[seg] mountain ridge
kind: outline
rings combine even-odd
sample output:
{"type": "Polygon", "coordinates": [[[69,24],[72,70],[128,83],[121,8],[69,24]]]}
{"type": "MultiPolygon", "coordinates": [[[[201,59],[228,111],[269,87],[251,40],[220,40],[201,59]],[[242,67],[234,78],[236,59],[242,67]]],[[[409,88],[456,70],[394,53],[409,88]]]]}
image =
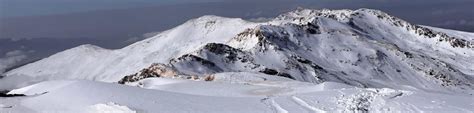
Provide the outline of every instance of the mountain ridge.
{"type": "Polygon", "coordinates": [[[117,82],[127,75],[148,67],[154,63],[168,64],[186,76],[202,76],[225,72],[257,72],[290,78],[300,81],[315,83],[321,83],[327,81],[343,83],[360,87],[378,87],[403,88],[407,86],[430,90],[437,90],[458,91],[473,90],[474,62],[470,61],[474,54],[474,43],[465,37],[457,38],[441,31],[436,31],[431,28],[412,24],[377,10],[368,9],[350,10],[322,10],[298,9],[298,10],[283,14],[268,22],[253,23],[236,18],[227,18],[215,16],[205,16],[191,20],[179,26],[161,33],[156,36],[138,42],[118,50],[109,50],[91,45],[84,45],[64,51],[37,62],[19,68],[6,73],[4,80],[14,80],[25,79],[17,76],[24,76],[29,79],[26,83],[14,86],[6,86],[12,88],[45,80],[64,79],[85,79],[109,82],[117,82]],[[66,61],[66,63],[54,61],[66,61]]]}

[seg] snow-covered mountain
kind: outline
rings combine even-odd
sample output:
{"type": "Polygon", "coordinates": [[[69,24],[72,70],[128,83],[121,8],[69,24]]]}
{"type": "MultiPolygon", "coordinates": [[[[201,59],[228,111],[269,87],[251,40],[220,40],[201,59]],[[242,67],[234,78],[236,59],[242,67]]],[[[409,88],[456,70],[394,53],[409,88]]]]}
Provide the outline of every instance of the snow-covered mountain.
{"type": "MultiPolygon", "coordinates": [[[[56,96],[63,96],[97,85],[97,94],[108,88],[112,88],[113,84],[89,82],[96,81],[125,84],[160,91],[156,92],[145,90],[150,93],[147,97],[154,98],[151,94],[163,94],[166,98],[194,98],[190,95],[204,95],[203,99],[191,100],[201,102],[188,105],[201,112],[223,109],[248,111],[273,112],[300,111],[290,104],[281,106],[278,101],[283,102],[292,101],[310,111],[318,112],[325,111],[353,110],[364,111],[374,110],[389,111],[422,110],[435,111],[439,108],[424,108],[412,107],[418,105],[435,106],[427,102],[421,102],[415,105],[403,103],[411,99],[422,98],[434,99],[441,97],[454,108],[438,109],[461,111],[465,110],[472,111],[474,107],[473,101],[474,85],[474,33],[462,32],[412,24],[377,10],[368,9],[350,10],[320,10],[300,9],[280,15],[271,21],[255,23],[236,18],[227,18],[215,16],[205,16],[191,20],[179,26],[121,49],[109,50],[91,45],[84,45],[61,52],[41,60],[7,72],[0,81],[0,89],[9,90],[29,86],[9,92],[13,94],[38,94],[38,92],[52,92],[47,94],[26,100],[24,107],[43,110],[61,110],[62,108],[54,108],[34,105],[35,101],[49,101],[56,96]],[[319,96],[329,97],[336,95],[344,95],[335,99],[340,102],[329,100],[320,100],[325,107],[314,107],[314,103],[305,102],[319,96]],[[209,104],[221,106],[239,104],[233,107],[198,107],[199,104],[205,105],[214,95],[217,99],[209,104]],[[240,93],[250,91],[264,92],[262,98],[240,93]],[[239,100],[232,96],[243,97],[242,103],[227,102],[239,100]],[[308,98],[304,100],[296,96],[303,92],[308,98]],[[195,81],[167,79],[165,78],[179,78],[197,80],[195,81]],[[374,107],[373,101],[397,101],[392,103],[388,102],[379,102],[374,107]],[[354,98],[345,98],[344,94],[353,94],[354,98]],[[389,100],[407,95],[411,95],[399,100],[389,100]],[[248,105],[256,108],[236,109],[248,105]],[[67,79],[80,79],[93,81],[80,81],[67,79]],[[325,86],[337,88],[326,88],[314,89],[325,86]],[[216,81],[208,84],[202,81],[216,81]],[[450,104],[459,100],[460,104],[450,104]],[[223,92],[223,94],[212,94],[215,92],[223,92]],[[174,85],[176,81],[183,84],[174,85]],[[67,81],[51,81],[49,80],[66,80],[67,81]],[[45,88],[53,86],[61,88],[45,88]],[[439,94],[434,92],[444,92],[439,94]]],[[[98,98],[77,103],[83,106],[90,105],[100,101],[119,101],[145,111],[170,108],[165,111],[179,110],[169,106],[182,102],[187,103],[185,99],[174,101],[160,100],[156,102],[171,102],[167,104],[158,104],[157,108],[149,107],[141,108],[130,101],[117,98],[108,99],[98,98]]],[[[133,95],[141,90],[122,86],[108,90],[112,93],[120,93],[121,88],[127,91],[137,91],[133,95]]],[[[121,107],[112,103],[107,105],[101,104],[94,107],[121,107]]],[[[51,104],[62,104],[56,101],[51,104]]],[[[137,102],[141,105],[149,103],[137,102]]],[[[182,112],[193,110],[186,109],[182,112]]]]}
{"type": "Polygon", "coordinates": [[[474,73],[474,42],[473,33],[452,32],[411,24],[402,20],[379,11],[367,9],[353,10],[299,10],[280,15],[272,21],[261,23],[254,23],[234,18],[226,18],[214,16],[205,16],[191,20],[173,29],[161,33],[156,36],[136,43],[119,50],[109,50],[91,45],[84,45],[64,51],[34,63],[19,68],[6,73],[6,80],[15,79],[20,79],[26,83],[24,85],[41,81],[55,79],[84,79],[109,82],[117,82],[126,75],[132,74],[155,63],[168,64],[185,75],[195,75],[199,76],[223,72],[262,72],[272,75],[279,75],[306,82],[319,83],[326,81],[333,81],[363,87],[393,87],[404,85],[420,88],[438,89],[442,87],[461,89],[473,89],[474,73]]]}

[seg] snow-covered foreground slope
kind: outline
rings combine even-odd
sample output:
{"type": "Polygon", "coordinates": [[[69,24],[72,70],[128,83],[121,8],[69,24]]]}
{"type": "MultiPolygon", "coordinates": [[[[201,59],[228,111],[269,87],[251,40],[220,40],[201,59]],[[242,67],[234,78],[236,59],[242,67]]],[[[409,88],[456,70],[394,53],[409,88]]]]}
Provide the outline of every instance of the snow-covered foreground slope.
{"type": "Polygon", "coordinates": [[[302,9],[283,14],[268,22],[254,23],[239,19],[213,16],[205,16],[191,20],[177,27],[121,49],[109,50],[91,45],[84,45],[61,52],[44,59],[7,72],[0,80],[0,90],[12,90],[11,94],[30,95],[26,97],[2,98],[2,110],[22,112],[46,112],[50,111],[87,112],[101,111],[122,112],[154,112],[158,111],[169,112],[287,112],[360,111],[397,111],[472,112],[474,107],[474,33],[462,32],[412,24],[382,12],[370,9],[348,10],[316,10],[302,9]]]}
{"type": "Polygon", "coordinates": [[[6,98],[0,98],[0,104],[6,107],[0,108],[0,112],[79,112],[83,113],[88,112],[122,112],[126,113],[139,112],[151,112],[174,113],[189,112],[210,113],[214,112],[219,113],[227,112],[264,113],[291,113],[320,112],[365,111],[406,112],[418,112],[422,111],[435,112],[472,112],[474,109],[474,102],[472,96],[460,94],[450,94],[432,93],[414,90],[409,91],[405,90],[396,90],[385,88],[380,89],[374,88],[358,88],[339,83],[327,82],[315,85],[309,83],[290,80],[283,78],[274,78],[276,81],[262,81],[258,79],[248,79],[244,81],[227,82],[230,80],[240,80],[245,76],[253,76],[259,78],[255,74],[243,73],[231,73],[237,76],[228,79],[220,76],[213,82],[184,80],[161,78],[150,78],[142,80],[136,83],[138,87],[107,83],[79,80],[68,80],[43,82],[27,87],[11,91],[10,93],[16,93],[30,95],[26,97],[6,98]]]}

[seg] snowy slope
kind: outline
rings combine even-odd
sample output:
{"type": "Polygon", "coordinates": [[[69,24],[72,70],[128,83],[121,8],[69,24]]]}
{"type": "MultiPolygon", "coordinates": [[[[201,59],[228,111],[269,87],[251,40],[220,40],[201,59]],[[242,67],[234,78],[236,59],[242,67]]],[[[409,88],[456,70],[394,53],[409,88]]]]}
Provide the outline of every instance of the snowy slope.
{"type": "Polygon", "coordinates": [[[172,112],[323,112],[345,111],[456,112],[472,112],[474,107],[474,33],[462,32],[412,24],[377,10],[366,9],[352,10],[320,10],[301,9],[283,14],[268,22],[256,23],[234,18],[227,18],[215,16],[204,16],[190,21],[152,37],[117,50],[109,50],[91,45],[84,45],[61,52],[44,59],[7,72],[0,82],[0,90],[12,90],[9,94],[24,94],[28,97],[0,98],[1,110],[17,112],[46,112],[50,111],[67,112],[94,112],[98,111],[125,112],[151,112],[155,111],[172,112]],[[74,99],[69,104],[65,104],[64,98],[74,99]]]}
{"type": "MultiPolygon", "coordinates": [[[[43,82],[30,87],[14,90],[9,93],[34,94],[41,94],[27,97],[7,98],[0,98],[0,104],[14,107],[8,108],[0,108],[0,112],[23,112],[28,109],[31,112],[82,112],[101,113],[109,111],[116,112],[152,112],[175,113],[193,112],[200,113],[218,113],[235,112],[258,113],[279,113],[296,112],[300,113],[311,112],[347,112],[354,111],[393,112],[469,112],[474,110],[474,104],[472,100],[472,96],[464,95],[443,94],[401,90],[368,88],[364,89],[357,88],[338,83],[328,82],[316,85],[295,81],[273,81],[267,82],[251,81],[236,83],[222,82],[218,81],[214,82],[210,82],[157,78],[151,78],[141,81],[143,84],[142,88],[126,86],[117,84],[88,81],[53,81],[43,82]],[[58,85],[63,87],[53,89],[43,90],[43,88],[54,87],[58,85]]],[[[241,73],[240,75],[247,76],[254,76],[241,73]]]]}

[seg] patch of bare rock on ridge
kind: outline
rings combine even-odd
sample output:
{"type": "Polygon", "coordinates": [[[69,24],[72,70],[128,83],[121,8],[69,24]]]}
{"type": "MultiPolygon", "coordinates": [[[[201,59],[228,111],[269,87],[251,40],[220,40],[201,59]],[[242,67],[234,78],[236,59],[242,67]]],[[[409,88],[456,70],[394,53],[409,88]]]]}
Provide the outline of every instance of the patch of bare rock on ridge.
{"type": "Polygon", "coordinates": [[[150,66],[150,67],[143,69],[139,72],[131,75],[126,76],[119,81],[117,82],[120,84],[125,84],[131,82],[135,82],[143,79],[156,77],[169,78],[174,78],[185,79],[196,80],[211,81],[215,78],[214,77],[213,75],[207,75],[203,77],[199,77],[195,75],[186,75],[177,71],[176,69],[168,65],[157,63],[155,63],[150,66]]]}

